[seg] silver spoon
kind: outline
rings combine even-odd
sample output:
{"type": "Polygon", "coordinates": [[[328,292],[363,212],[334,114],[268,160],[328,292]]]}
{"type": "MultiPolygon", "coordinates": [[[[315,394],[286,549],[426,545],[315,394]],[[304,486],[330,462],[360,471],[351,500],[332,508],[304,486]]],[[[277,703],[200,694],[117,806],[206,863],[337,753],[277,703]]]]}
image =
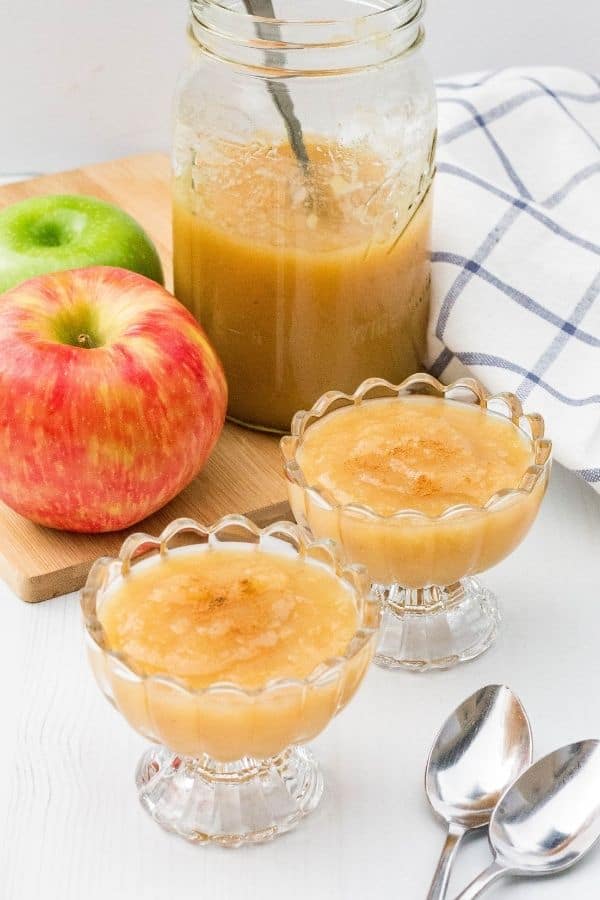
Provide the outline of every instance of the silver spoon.
{"type": "MultiPolygon", "coordinates": [[[[284,122],[290,143],[296,159],[307,176],[309,172],[310,162],[305,143],[301,124],[295,112],[294,105],[286,83],[281,79],[267,79],[267,87],[276,108],[284,122]]],[[[272,0],[243,0],[244,7],[249,14],[258,19],[272,20],[276,23],[276,18],[272,0]]],[[[261,40],[269,41],[269,28],[279,40],[279,24],[269,26],[257,20],[255,24],[255,31],[261,40]]],[[[267,66],[276,70],[280,65],[283,55],[279,50],[269,50],[265,53],[267,66]]]]}
{"type": "Polygon", "coordinates": [[[446,895],[450,869],[460,842],[467,832],[487,825],[500,798],[508,786],[530,765],[532,758],[532,739],[530,725],[521,703],[507,686],[489,685],[477,691],[461,704],[446,721],[438,735],[430,753],[426,768],[425,787],[430,804],[437,815],[448,823],[447,836],[428,895],[428,900],[442,900],[446,895]]]}
{"type": "Polygon", "coordinates": [[[503,875],[539,876],[557,873],[575,864],[600,839],[600,741],[590,740],[566,746],[546,756],[525,772],[505,793],[491,819],[489,837],[495,861],[463,891],[455,900],[472,900],[503,875]]]}

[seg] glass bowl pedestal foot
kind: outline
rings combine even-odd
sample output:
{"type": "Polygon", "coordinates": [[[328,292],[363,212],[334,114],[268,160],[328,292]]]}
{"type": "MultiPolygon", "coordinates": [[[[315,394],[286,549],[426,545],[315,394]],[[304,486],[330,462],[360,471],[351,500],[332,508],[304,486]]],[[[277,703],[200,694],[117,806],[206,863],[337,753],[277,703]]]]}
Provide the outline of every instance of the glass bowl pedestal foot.
{"type": "Polygon", "coordinates": [[[196,843],[213,843],[228,847],[267,841],[291,829],[306,815],[317,807],[323,792],[323,779],[318,765],[310,751],[304,747],[294,746],[267,760],[258,760],[247,757],[233,763],[220,763],[207,757],[197,759],[176,754],[162,746],[153,746],[144,753],[137,767],[136,782],[140,801],[149,814],[164,828],[196,843]]]}
{"type": "Polygon", "coordinates": [[[459,663],[474,659],[486,651],[494,642],[497,635],[500,618],[496,597],[474,578],[468,577],[448,587],[433,586],[419,589],[410,589],[395,585],[390,586],[374,585],[373,590],[380,598],[383,610],[379,641],[374,661],[384,669],[402,668],[415,671],[449,668],[459,663]]]}

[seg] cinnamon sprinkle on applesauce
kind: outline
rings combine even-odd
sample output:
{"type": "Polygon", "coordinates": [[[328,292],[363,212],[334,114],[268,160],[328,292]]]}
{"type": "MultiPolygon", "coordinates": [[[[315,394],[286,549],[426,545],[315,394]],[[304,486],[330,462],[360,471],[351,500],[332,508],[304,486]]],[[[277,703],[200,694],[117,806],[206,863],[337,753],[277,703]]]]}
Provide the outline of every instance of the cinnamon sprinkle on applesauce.
{"type": "Polygon", "coordinates": [[[304,436],[298,459],[307,483],[324,490],[338,502],[366,505],[382,515],[390,515],[403,509],[415,509],[430,515],[438,515],[451,506],[459,504],[482,505],[499,490],[516,487],[532,460],[531,442],[508,420],[478,408],[430,397],[405,397],[375,400],[335,411],[310,427],[304,436]]]}
{"type": "Polygon", "coordinates": [[[100,616],[110,647],[119,650],[137,670],[147,674],[158,673],[177,678],[196,690],[216,681],[232,681],[244,687],[260,687],[273,678],[304,678],[322,661],[344,653],[356,628],[357,614],[352,591],[324,568],[286,555],[253,550],[212,549],[201,552],[176,554],[124,579],[105,601],[100,616]]]}

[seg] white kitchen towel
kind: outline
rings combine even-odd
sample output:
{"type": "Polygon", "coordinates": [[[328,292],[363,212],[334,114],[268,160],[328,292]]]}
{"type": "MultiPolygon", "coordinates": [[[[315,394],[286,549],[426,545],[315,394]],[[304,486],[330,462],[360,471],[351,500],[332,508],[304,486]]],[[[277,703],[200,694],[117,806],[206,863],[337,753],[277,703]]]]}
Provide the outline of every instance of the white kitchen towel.
{"type": "Polygon", "coordinates": [[[558,460],[600,491],[600,79],[565,68],[522,68],[462,77],[438,82],[440,124],[433,243],[433,310],[429,338],[429,370],[446,383],[469,372],[494,392],[509,390],[519,396],[527,411],[542,413],[558,460]]]}

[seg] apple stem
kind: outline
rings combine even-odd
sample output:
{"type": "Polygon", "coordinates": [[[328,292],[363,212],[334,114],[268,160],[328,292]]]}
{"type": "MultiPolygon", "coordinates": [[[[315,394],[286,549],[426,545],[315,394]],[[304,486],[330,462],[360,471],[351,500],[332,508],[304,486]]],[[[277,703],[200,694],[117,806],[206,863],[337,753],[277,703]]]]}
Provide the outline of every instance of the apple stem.
{"type": "Polygon", "coordinates": [[[93,343],[91,338],[87,333],[83,333],[78,336],[77,341],[78,345],[82,348],[89,349],[93,349],[93,343]]]}

